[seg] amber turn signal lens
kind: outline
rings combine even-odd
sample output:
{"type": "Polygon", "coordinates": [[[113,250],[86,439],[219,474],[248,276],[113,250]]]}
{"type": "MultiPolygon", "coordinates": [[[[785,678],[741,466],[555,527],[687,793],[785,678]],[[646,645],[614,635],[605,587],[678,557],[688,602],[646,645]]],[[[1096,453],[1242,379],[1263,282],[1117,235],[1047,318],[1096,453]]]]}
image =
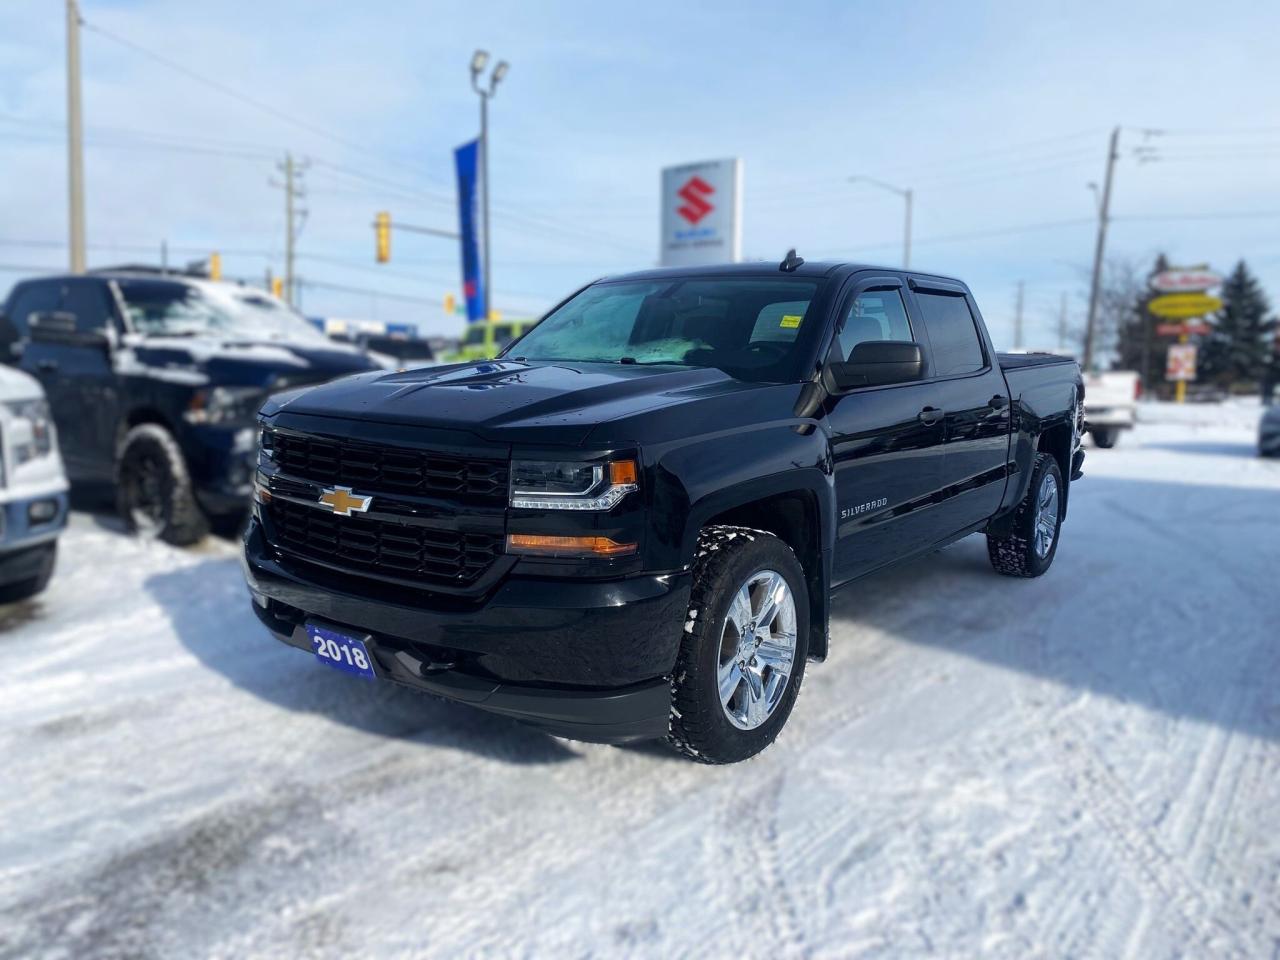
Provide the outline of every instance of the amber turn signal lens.
{"type": "Polygon", "coordinates": [[[636,462],[632,460],[622,460],[609,462],[609,476],[611,485],[636,484],[638,474],[636,462]]]}
{"type": "Polygon", "coordinates": [[[607,557],[628,555],[636,551],[636,543],[618,543],[605,536],[563,536],[511,534],[507,538],[507,548],[510,553],[552,556],[590,556],[607,557]]]}

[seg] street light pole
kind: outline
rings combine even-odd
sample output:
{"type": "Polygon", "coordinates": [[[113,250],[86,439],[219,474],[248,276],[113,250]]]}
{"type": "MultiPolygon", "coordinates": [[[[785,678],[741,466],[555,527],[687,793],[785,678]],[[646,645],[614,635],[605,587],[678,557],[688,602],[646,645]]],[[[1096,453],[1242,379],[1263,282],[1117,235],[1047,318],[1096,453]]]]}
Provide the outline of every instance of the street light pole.
{"type": "Polygon", "coordinates": [[[904,247],[903,265],[904,269],[909,269],[910,265],[911,246],[913,193],[911,189],[904,190],[905,206],[904,247]]]}
{"type": "Polygon", "coordinates": [[[484,306],[485,320],[492,320],[491,251],[489,145],[487,111],[489,99],[495,95],[498,84],[504,77],[509,67],[507,61],[499,61],[490,75],[487,90],[481,85],[480,80],[489,59],[488,51],[476,50],[471,61],[471,80],[473,89],[480,98],[480,155],[482,186],[483,274],[484,306]]]}
{"type": "Polygon", "coordinates": [[[910,265],[912,226],[913,198],[913,191],[909,188],[902,188],[874,178],[865,176],[854,176],[847,179],[849,183],[864,182],[874,185],[903,197],[905,206],[903,252],[903,269],[909,269],[910,265]]]}

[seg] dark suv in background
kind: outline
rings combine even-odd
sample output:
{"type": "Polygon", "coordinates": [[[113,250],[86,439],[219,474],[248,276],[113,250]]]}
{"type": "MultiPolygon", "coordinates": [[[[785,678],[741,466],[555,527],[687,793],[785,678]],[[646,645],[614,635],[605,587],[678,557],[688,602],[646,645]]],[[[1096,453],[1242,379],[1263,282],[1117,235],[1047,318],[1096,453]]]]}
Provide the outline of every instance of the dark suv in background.
{"type": "Polygon", "coordinates": [[[135,267],[23,280],[13,288],[0,314],[0,359],[37,376],[47,394],[71,484],[112,484],[120,510],[130,528],[181,545],[202,537],[211,519],[242,516],[251,496],[255,456],[254,414],[271,393],[377,367],[363,350],[329,341],[283,302],[257,289],[135,267]]]}

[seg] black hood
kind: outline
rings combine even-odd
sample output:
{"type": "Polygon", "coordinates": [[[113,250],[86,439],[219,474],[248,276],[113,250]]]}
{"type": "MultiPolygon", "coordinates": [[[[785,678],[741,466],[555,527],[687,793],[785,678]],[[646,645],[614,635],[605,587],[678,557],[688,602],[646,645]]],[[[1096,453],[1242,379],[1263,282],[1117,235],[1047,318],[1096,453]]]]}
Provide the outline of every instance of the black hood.
{"type": "Polygon", "coordinates": [[[260,386],[270,389],[328,381],[345,375],[377,369],[377,365],[362,351],[321,340],[292,341],[170,337],[149,337],[131,346],[128,372],[141,376],[152,375],[165,380],[180,376],[195,382],[203,379],[211,386],[260,386]]]}
{"type": "Polygon", "coordinates": [[[718,369],[593,363],[489,361],[383,374],[368,374],[282,396],[264,406],[262,413],[327,417],[465,430],[487,439],[579,445],[596,425],[642,411],[753,388],[757,385],[738,381],[718,369]]]}

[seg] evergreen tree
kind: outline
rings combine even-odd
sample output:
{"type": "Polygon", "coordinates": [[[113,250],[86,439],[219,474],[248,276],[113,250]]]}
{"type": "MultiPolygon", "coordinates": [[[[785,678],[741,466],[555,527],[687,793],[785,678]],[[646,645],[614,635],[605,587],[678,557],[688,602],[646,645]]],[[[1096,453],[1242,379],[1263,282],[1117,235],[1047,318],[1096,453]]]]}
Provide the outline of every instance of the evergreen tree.
{"type": "Polygon", "coordinates": [[[1216,383],[1226,389],[1239,382],[1259,383],[1274,360],[1273,347],[1274,325],[1268,318],[1270,306],[1257,280],[1241,259],[1222,286],[1223,307],[1211,320],[1211,332],[1201,339],[1198,363],[1200,381],[1216,383]]]}

